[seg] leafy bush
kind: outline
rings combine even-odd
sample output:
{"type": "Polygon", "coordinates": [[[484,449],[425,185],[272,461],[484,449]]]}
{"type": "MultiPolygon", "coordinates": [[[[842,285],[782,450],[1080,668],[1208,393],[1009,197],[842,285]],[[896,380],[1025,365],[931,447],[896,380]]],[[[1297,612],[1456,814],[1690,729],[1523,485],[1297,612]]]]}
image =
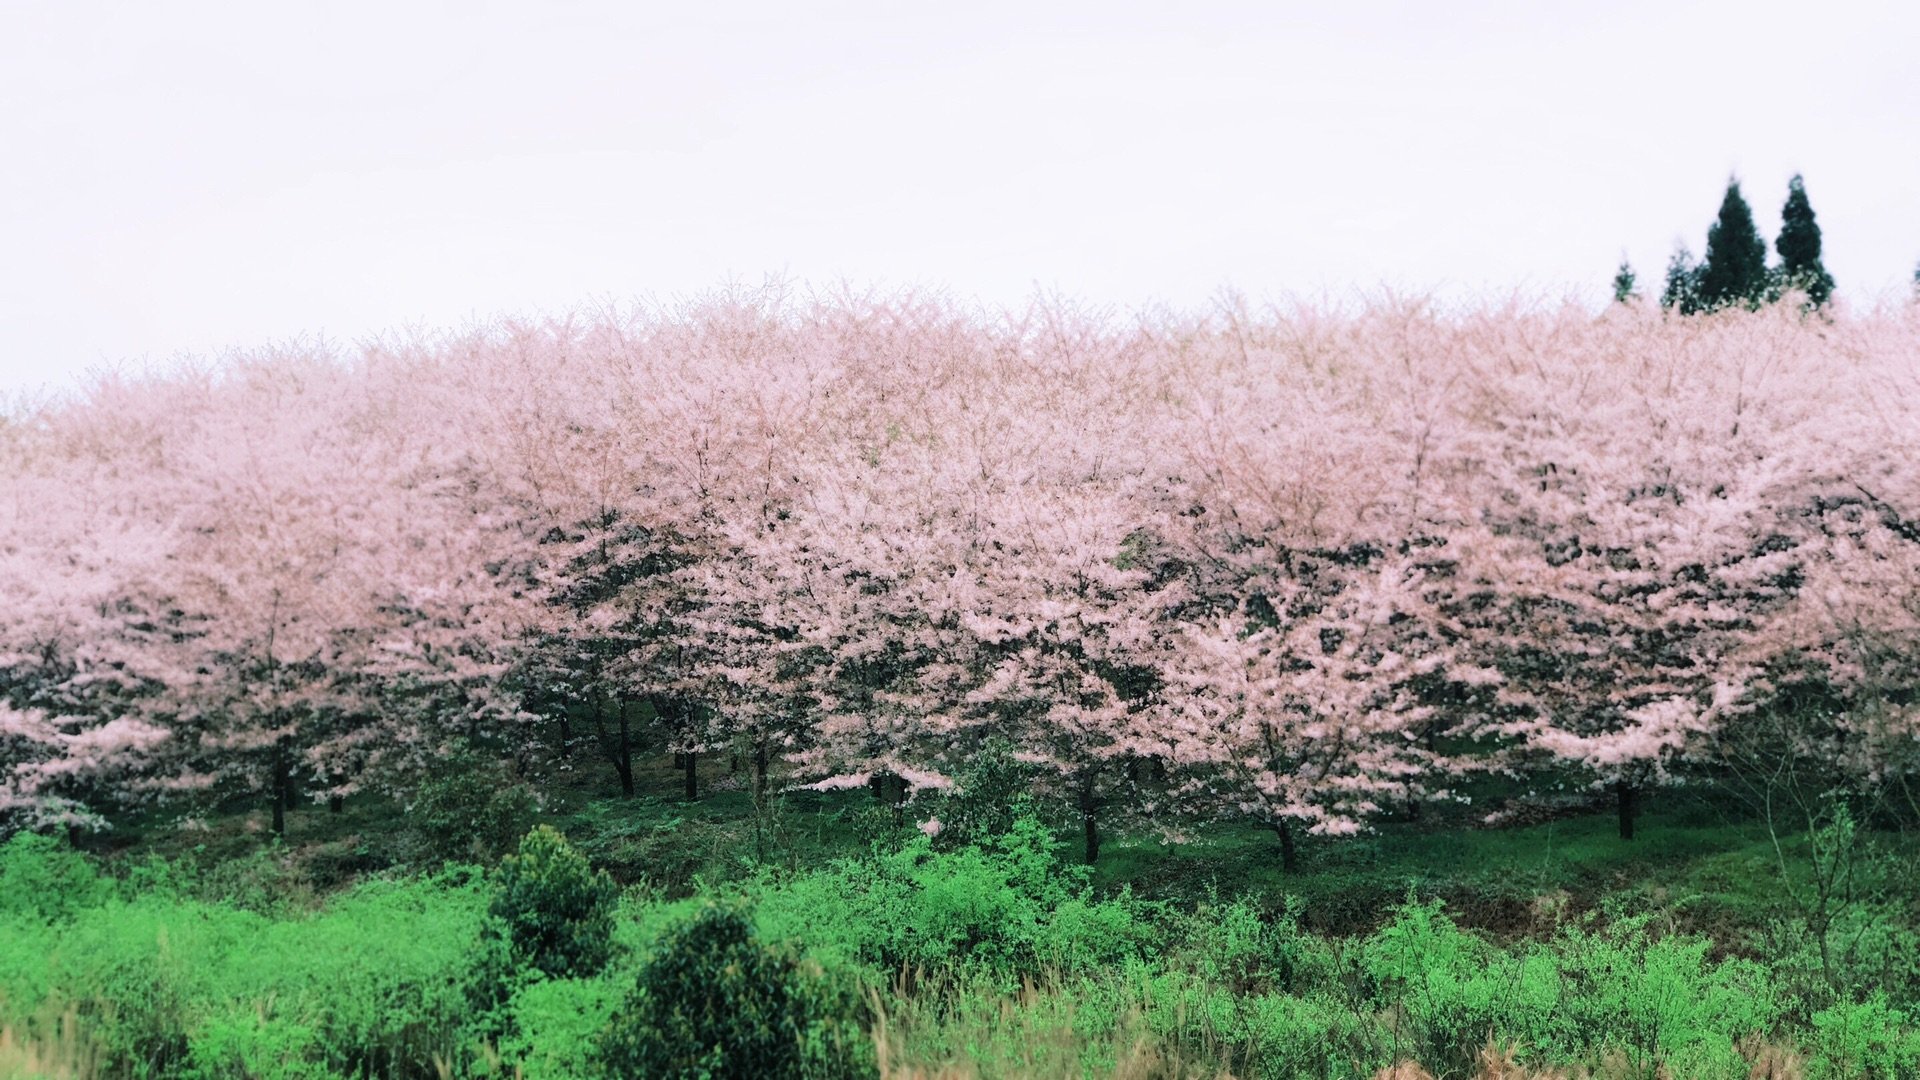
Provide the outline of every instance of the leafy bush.
{"type": "Polygon", "coordinates": [[[747,915],[735,907],[710,907],[667,934],[640,973],[634,991],[616,1013],[600,1047],[608,1077],[647,1077],[651,1080],[707,1080],[714,1077],[747,1076],[776,1080],[862,1076],[872,1072],[860,1054],[865,1042],[844,997],[833,993],[818,977],[809,978],[791,956],[760,944],[747,915]]]}
{"type": "Polygon", "coordinates": [[[44,941],[18,936],[26,926],[0,921],[0,958],[36,944],[19,972],[0,962],[0,1001],[17,1018],[76,1010],[87,1034],[100,1045],[105,1076],[329,1076],[333,1074],[412,1074],[429,1071],[468,1014],[459,986],[465,982],[486,901],[475,879],[455,874],[405,882],[370,882],[308,917],[282,920],[177,895],[113,899],[80,912],[44,941]]]}
{"type": "Polygon", "coordinates": [[[1771,1031],[1779,1026],[1781,1008],[1765,969],[1746,961],[1708,962],[1705,938],[1648,935],[1645,918],[1623,919],[1596,933],[1573,927],[1554,940],[1503,951],[1454,925],[1438,903],[1410,902],[1362,947],[1361,963],[1377,1007],[1388,1009],[1396,1048],[1427,1063],[1464,1068],[1487,1040],[1519,1041],[1527,1056],[1564,1064],[1593,1059],[1615,1050],[1633,1067],[1651,1070],[1664,1061],[1702,1079],[1745,1074],[1735,1048],[1746,1037],[1771,1031]]]}
{"type": "Polygon", "coordinates": [[[622,997],[617,981],[608,974],[598,978],[535,980],[516,991],[509,1007],[511,1021],[497,1048],[501,1056],[525,1080],[576,1080],[593,1075],[596,1069],[596,1039],[612,1020],[622,997]]]}
{"type": "Polygon", "coordinates": [[[320,1061],[318,1033],[313,1026],[270,1014],[268,1007],[264,1005],[241,1007],[213,1016],[200,1025],[191,1041],[185,1076],[192,1080],[225,1080],[230,1077],[245,1077],[249,1080],[334,1080],[339,1075],[320,1061]]]}
{"type": "Polygon", "coordinates": [[[529,786],[512,780],[498,763],[458,754],[432,769],[411,794],[405,819],[406,827],[398,854],[409,861],[429,863],[447,861],[489,863],[511,849],[533,823],[539,803],[529,786]]]}
{"type": "Polygon", "coordinates": [[[428,1074],[434,1055],[450,1047],[468,1010],[463,993],[486,900],[472,876],[446,875],[426,879],[372,882],[344,895],[315,915],[275,919],[225,905],[166,895],[109,900],[75,913],[57,929],[0,918],[0,1023],[72,1011],[101,1056],[102,1076],[285,1076],[428,1074]]]}
{"type": "Polygon", "coordinates": [[[1813,1032],[1810,1080],[1907,1080],[1920,1074],[1920,1019],[1891,1006],[1883,996],[1877,995],[1863,1003],[1839,1003],[1812,1016],[1813,1032]]]}
{"type": "Polygon", "coordinates": [[[1030,814],[1017,819],[1005,834],[974,845],[940,852],[926,836],[915,835],[892,853],[839,862],[832,868],[762,892],[759,920],[776,938],[801,937],[828,959],[862,964],[881,971],[954,967],[998,973],[1010,988],[1020,975],[1047,968],[1078,969],[1105,966],[1137,951],[1149,935],[1129,900],[1093,900],[1085,866],[1061,863],[1054,837],[1030,814]]]}
{"type": "Polygon", "coordinates": [[[112,892],[112,882],[100,876],[90,859],[48,836],[20,832],[0,846],[0,915],[14,915],[55,922],[102,901],[112,892]]]}
{"type": "Polygon", "coordinates": [[[1172,917],[1178,942],[1171,963],[1209,983],[1221,985],[1240,993],[1280,990],[1296,993],[1318,988],[1331,988],[1338,980],[1338,964],[1327,942],[1303,930],[1298,921],[1304,905],[1296,897],[1288,897],[1285,909],[1270,919],[1254,902],[1244,897],[1223,903],[1211,894],[1191,912],[1172,917]]]}
{"type": "Polygon", "coordinates": [[[613,913],[619,889],[604,871],[595,871],[558,831],[543,825],[529,832],[520,843],[518,853],[504,859],[493,877],[494,897],[489,907],[493,932],[503,937],[516,964],[555,978],[591,977],[602,970],[612,955],[613,913]]]}
{"type": "Polygon", "coordinates": [[[954,785],[933,802],[934,813],[942,826],[939,836],[942,846],[957,846],[985,841],[1007,834],[1021,818],[1033,814],[1034,769],[1017,760],[1012,741],[996,735],[986,740],[954,779],[954,785]]]}

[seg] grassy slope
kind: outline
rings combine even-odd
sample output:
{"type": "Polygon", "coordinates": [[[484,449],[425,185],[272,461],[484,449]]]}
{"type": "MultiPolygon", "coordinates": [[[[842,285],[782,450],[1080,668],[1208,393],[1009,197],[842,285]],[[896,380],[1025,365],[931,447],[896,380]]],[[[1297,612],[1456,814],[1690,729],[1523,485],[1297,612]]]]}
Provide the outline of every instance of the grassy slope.
{"type": "MultiPolygon", "coordinates": [[[[1648,798],[1634,842],[1619,841],[1612,815],[1595,813],[1509,828],[1466,828],[1457,822],[1383,823],[1369,836],[1303,843],[1301,872],[1283,873],[1270,831],[1223,822],[1186,829],[1177,843],[1153,830],[1109,826],[1094,880],[1098,889],[1189,905],[1210,896],[1248,895],[1275,909],[1291,895],[1304,904],[1303,924],[1322,932],[1369,932],[1408,894],[1443,898],[1460,922],[1504,936],[1520,936],[1551,927],[1564,912],[1606,908],[1655,913],[1672,928],[1707,934],[1729,952],[1748,952],[1755,932],[1789,909],[1776,850],[1760,822],[1737,819],[1678,790],[1648,798]]],[[[635,761],[639,793],[622,799],[604,769],[585,766],[544,791],[544,817],[621,881],[647,880],[667,896],[748,874],[764,860],[799,869],[863,851],[901,825],[866,792],[787,792],[774,800],[765,831],[757,830],[751,796],[729,777],[726,759],[711,755],[701,766],[702,796],[691,804],[680,797],[681,775],[664,757],[635,761]]],[[[362,796],[337,815],[315,806],[293,813],[279,865],[321,894],[383,865],[402,809],[387,799],[362,796]]],[[[183,829],[176,815],[127,822],[102,845],[121,858],[152,854],[257,868],[267,837],[265,810],[234,806],[183,829]]],[[[1875,841],[1908,861],[1920,857],[1920,837],[1882,833],[1875,841]]],[[[1789,869],[1804,870],[1806,837],[1783,837],[1789,869]]],[[[1063,819],[1059,831],[1064,853],[1077,852],[1078,833],[1063,819]]]]}

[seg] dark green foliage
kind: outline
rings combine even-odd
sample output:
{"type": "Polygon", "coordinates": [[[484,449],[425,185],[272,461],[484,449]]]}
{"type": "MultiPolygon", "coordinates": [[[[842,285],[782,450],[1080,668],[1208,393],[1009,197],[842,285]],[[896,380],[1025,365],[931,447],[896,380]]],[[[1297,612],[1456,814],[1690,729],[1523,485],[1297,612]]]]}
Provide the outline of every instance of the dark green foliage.
{"type": "Polygon", "coordinates": [[[1729,182],[1716,222],[1709,228],[1705,259],[1698,277],[1698,304],[1706,311],[1734,305],[1756,308],[1765,302],[1771,286],[1766,264],[1766,246],[1755,225],[1751,210],[1740,191],[1737,179],[1729,182]]]}
{"type": "Polygon", "coordinates": [[[1802,290],[1815,307],[1824,305],[1832,294],[1834,282],[1821,261],[1821,233],[1805,191],[1802,177],[1796,174],[1790,182],[1788,197],[1782,211],[1782,228],[1775,245],[1781,260],[1779,276],[1784,287],[1802,290]]]}
{"type": "Polygon", "coordinates": [[[503,937],[515,965],[559,978],[592,976],[604,968],[613,953],[613,913],[619,889],[604,871],[595,871],[558,831],[543,825],[526,834],[516,855],[505,857],[493,878],[494,896],[489,908],[493,932],[503,937]]]}
{"type": "Polygon", "coordinates": [[[1681,314],[1690,315],[1700,310],[1699,293],[1701,270],[1686,247],[1682,245],[1677,247],[1667,266],[1665,283],[1660,302],[1663,309],[1678,310],[1681,314]]]}
{"type": "Polygon", "coordinates": [[[1629,262],[1623,258],[1612,282],[1614,303],[1628,303],[1638,299],[1637,278],[1629,262]]]}
{"type": "Polygon", "coordinates": [[[406,831],[399,843],[399,854],[410,862],[433,863],[448,861],[489,863],[509,851],[532,824],[538,811],[537,799],[527,785],[513,781],[498,764],[461,753],[437,763],[412,793],[405,818],[406,831]]]}
{"type": "Polygon", "coordinates": [[[753,1077],[774,1080],[859,1076],[865,1073],[856,1050],[865,1038],[845,1007],[789,955],[759,943],[747,914],[736,907],[712,906],[667,933],[639,975],[635,989],[603,1037],[602,1050],[606,1075],[613,1080],[644,1077],[654,1080],[714,1080],[725,1077],[753,1077]]]}
{"type": "Polygon", "coordinates": [[[934,815],[941,824],[939,838],[943,846],[955,846],[1006,834],[1020,817],[1033,813],[1034,769],[1015,759],[1015,746],[1007,739],[997,736],[986,739],[955,778],[953,787],[934,802],[934,815]]]}

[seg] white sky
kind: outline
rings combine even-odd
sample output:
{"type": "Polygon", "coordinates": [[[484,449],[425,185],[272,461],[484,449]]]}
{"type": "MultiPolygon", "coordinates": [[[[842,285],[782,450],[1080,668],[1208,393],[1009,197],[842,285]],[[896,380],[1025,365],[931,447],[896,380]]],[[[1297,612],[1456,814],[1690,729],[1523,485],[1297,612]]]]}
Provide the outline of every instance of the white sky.
{"type": "Polygon", "coordinates": [[[208,354],[319,333],[342,342],[406,323],[451,330],[496,313],[553,310],[600,299],[675,298],[775,274],[801,285],[920,285],[992,304],[1019,303],[1040,289],[1097,305],[1204,305],[1230,286],[1256,299],[1303,293],[1347,298],[1384,284],[1458,298],[1578,294],[1599,303],[1623,251],[1655,292],[1676,240],[1699,254],[1729,173],[1737,173],[1770,243],[1790,174],[1803,171],[1841,292],[1862,303],[1907,288],[1920,248],[1920,5],[1909,3],[1450,2],[1177,4],[1012,2],[672,3],[106,3],[64,0],[0,0],[0,390],[65,384],[86,368],[208,354]]]}

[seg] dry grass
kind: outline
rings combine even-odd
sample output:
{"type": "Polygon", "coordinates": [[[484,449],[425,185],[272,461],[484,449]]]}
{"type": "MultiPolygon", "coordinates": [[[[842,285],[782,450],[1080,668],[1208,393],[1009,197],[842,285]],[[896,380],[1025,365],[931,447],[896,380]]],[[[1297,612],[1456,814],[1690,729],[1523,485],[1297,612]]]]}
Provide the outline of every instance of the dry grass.
{"type": "MultiPolygon", "coordinates": [[[[1532,1067],[1518,1061],[1518,1047],[1490,1043],[1478,1053],[1472,1075],[1451,1077],[1447,1080],[1683,1080],[1661,1065],[1650,1071],[1615,1050],[1594,1066],[1532,1067]]],[[[1050,1069],[985,1069],[973,1062],[911,1064],[898,1032],[884,1021],[873,1030],[882,1080],[1063,1080],[1084,1075],[1064,1061],[1050,1069]]],[[[1108,1080],[1236,1080],[1230,1072],[1184,1057],[1146,1037],[1135,1038],[1107,1076],[1108,1080]]],[[[1805,1080],[1803,1058],[1792,1048],[1755,1040],[1742,1044],[1741,1054],[1750,1064],[1749,1080],[1805,1080]]],[[[1370,1080],[1442,1080],[1415,1061],[1404,1060],[1375,1074],[1370,1080]]]]}
{"type": "MultiPolygon", "coordinates": [[[[1464,1080],[1679,1080],[1664,1066],[1655,1066],[1651,1073],[1619,1051],[1609,1052],[1594,1069],[1583,1066],[1531,1068],[1518,1062],[1518,1047],[1489,1043],[1477,1055],[1475,1072],[1464,1080]]],[[[1753,1039],[1740,1045],[1740,1053],[1750,1064],[1749,1080],[1804,1080],[1805,1072],[1802,1057],[1792,1048],[1753,1039]]],[[[1403,1061],[1376,1074],[1371,1080],[1437,1080],[1416,1062],[1403,1061]]]]}
{"type": "Polygon", "coordinates": [[[100,1076],[97,1048],[80,1035],[77,1015],[69,1012],[61,1017],[50,1033],[37,1034],[9,1026],[0,1026],[0,1080],[93,1080],[100,1076]]]}

